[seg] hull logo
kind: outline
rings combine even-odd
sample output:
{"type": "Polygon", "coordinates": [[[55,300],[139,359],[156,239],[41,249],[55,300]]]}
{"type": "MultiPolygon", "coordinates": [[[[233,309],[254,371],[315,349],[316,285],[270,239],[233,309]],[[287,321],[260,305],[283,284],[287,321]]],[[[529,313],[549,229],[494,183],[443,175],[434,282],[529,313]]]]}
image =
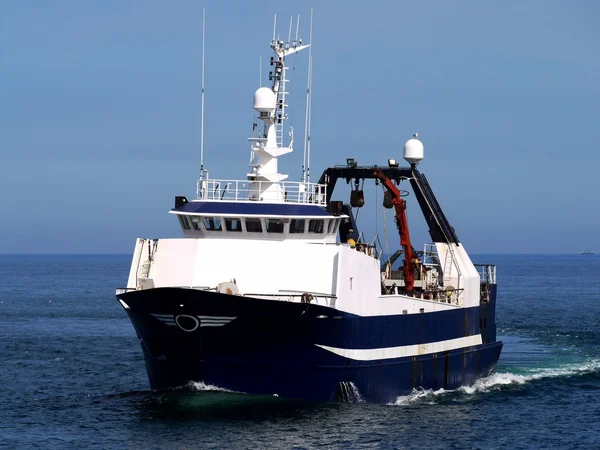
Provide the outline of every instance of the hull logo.
{"type": "Polygon", "coordinates": [[[196,317],[188,315],[178,315],[175,317],[175,321],[178,327],[184,331],[189,332],[193,332],[199,327],[200,323],[196,317]]]}
{"type": "Polygon", "coordinates": [[[152,316],[169,326],[178,326],[182,331],[191,332],[195,331],[199,328],[206,327],[220,327],[225,325],[237,318],[234,316],[214,316],[200,315],[196,316],[181,314],[182,315],[160,314],[151,314],[152,316]]]}

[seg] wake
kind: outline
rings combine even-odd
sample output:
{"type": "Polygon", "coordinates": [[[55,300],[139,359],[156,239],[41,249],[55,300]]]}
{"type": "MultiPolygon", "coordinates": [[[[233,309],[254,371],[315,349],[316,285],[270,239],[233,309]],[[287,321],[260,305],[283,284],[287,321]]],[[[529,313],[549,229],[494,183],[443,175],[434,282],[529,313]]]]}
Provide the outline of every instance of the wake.
{"type": "Polygon", "coordinates": [[[558,367],[548,368],[536,368],[530,369],[520,374],[508,372],[495,373],[489,376],[478,380],[471,386],[462,386],[453,390],[447,390],[443,389],[435,390],[415,389],[408,395],[398,397],[391,405],[404,406],[424,402],[433,402],[437,399],[448,395],[457,394],[474,395],[496,391],[509,387],[523,385],[534,381],[548,378],[571,377],[575,377],[595,373],[600,373],[600,360],[596,359],[577,364],[570,364],[558,367]]]}

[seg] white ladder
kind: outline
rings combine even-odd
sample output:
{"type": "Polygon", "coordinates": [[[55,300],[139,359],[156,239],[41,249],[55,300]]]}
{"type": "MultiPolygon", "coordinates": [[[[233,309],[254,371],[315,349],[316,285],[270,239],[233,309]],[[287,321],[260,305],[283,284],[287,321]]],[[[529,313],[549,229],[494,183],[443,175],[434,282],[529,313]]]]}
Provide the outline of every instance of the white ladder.
{"type": "Polygon", "coordinates": [[[452,250],[450,246],[450,244],[448,244],[443,269],[443,274],[444,284],[450,280],[451,276],[452,269],[453,263],[453,257],[452,250]]]}

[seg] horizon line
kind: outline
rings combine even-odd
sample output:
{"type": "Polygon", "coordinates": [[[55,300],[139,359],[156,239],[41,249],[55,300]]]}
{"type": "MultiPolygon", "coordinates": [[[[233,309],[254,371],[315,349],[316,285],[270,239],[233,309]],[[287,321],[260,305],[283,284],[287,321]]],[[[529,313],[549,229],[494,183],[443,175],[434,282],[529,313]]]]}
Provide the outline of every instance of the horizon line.
{"type": "MultiPolygon", "coordinates": [[[[131,253],[59,253],[4,253],[0,252],[0,256],[131,256],[131,253]]],[[[519,255],[523,256],[527,255],[534,256],[566,256],[571,255],[586,256],[590,256],[590,254],[582,254],[578,251],[573,253],[518,253],[500,252],[502,253],[490,252],[470,253],[470,255],[519,255]]],[[[591,255],[596,255],[593,252],[591,255]]]]}

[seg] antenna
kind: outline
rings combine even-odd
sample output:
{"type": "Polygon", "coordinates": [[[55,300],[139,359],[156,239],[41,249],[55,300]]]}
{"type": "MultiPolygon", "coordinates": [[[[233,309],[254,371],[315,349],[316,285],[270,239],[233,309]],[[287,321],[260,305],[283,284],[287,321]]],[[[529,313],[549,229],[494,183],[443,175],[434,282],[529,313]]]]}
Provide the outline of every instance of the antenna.
{"type": "Polygon", "coordinates": [[[312,98],[311,94],[312,84],[312,33],[313,9],[311,6],[309,39],[309,56],[308,71],[307,94],[306,106],[305,127],[305,138],[304,149],[306,165],[306,175],[304,178],[304,182],[310,182],[310,169],[311,137],[310,132],[311,112],[312,98]]]}
{"type": "Polygon", "coordinates": [[[274,14],[274,18],[273,35],[273,39],[271,40],[275,41],[276,31],[276,14],[274,14]]]}
{"type": "Polygon", "coordinates": [[[204,112],[205,90],[205,72],[204,67],[205,45],[205,7],[203,7],[202,26],[202,76],[201,99],[201,146],[200,153],[201,151],[200,164],[200,178],[204,177],[203,176],[204,168],[204,112]]]}
{"type": "Polygon", "coordinates": [[[291,15],[290,18],[289,30],[288,37],[288,43],[291,42],[292,28],[293,21],[293,17],[291,15]]]}
{"type": "Polygon", "coordinates": [[[296,45],[298,43],[298,39],[299,25],[300,15],[298,15],[297,17],[296,32],[295,41],[296,45]]]}
{"type": "Polygon", "coordinates": [[[262,56],[260,56],[259,59],[259,88],[262,87],[262,56]]]}

